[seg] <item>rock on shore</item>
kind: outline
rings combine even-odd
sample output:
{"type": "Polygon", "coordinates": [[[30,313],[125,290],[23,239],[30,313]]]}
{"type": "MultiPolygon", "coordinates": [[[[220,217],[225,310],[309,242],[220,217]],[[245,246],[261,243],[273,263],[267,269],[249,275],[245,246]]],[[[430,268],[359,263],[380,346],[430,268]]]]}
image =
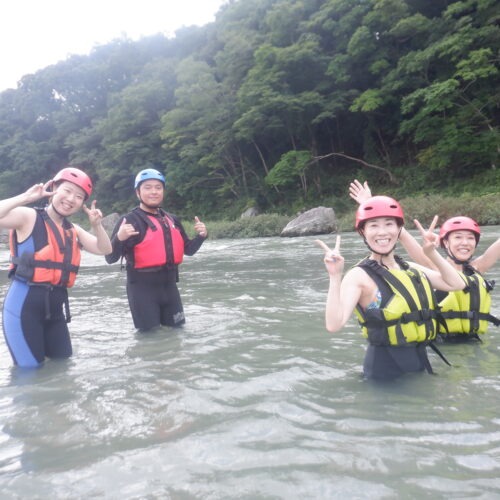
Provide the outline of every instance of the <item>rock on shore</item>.
{"type": "Polygon", "coordinates": [[[279,236],[286,237],[304,236],[311,235],[328,234],[337,231],[337,221],[334,210],[332,208],[322,207],[316,207],[301,214],[296,218],[289,222],[279,236]]]}

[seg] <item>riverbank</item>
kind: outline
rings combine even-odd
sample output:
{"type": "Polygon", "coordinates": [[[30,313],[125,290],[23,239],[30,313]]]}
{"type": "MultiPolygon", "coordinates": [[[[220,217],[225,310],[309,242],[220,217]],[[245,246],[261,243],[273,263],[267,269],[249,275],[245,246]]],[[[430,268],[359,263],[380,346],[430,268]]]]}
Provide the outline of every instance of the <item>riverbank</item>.
{"type": "MultiPolygon", "coordinates": [[[[481,226],[500,225],[500,193],[494,193],[480,196],[463,195],[459,197],[448,197],[434,194],[430,195],[419,195],[412,197],[405,197],[400,200],[404,210],[406,222],[409,227],[413,227],[413,219],[417,219],[425,225],[430,223],[434,215],[438,215],[440,222],[457,215],[466,215],[477,221],[481,226]]],[[[235,220],[209,220],[203,219],[207,226],[210,239],[229,239],[279,236],[284,227],[293,219],[297,217],[296,213],[285,214],[269,213],[253,217],[239,218],[235,220]]],[[[338,200],[332,199],[328,201],[318,201],[318,205],[331,206],[335,211],[340,232],[353,232],[356,208],[355,202],[349,203],[350,209],[345,209],[345,200],[338,200]]],[[[88,226],[87,217],[80,213],[71,220],[80,224],[84,227],[88,226]]],[[[189,236],[194,238],[194,230],[187,217],[183,217],[184,226],[189,236]]],[[[8,240],[8,230],[0,231],[0,241],[7,244],[8,240]]],[[[304,210],[314,208],[308,205],[304,210]]]]}
{"type": "MultiPolygon", "coordinates": [[[[402,198],[400,201],[404,210],[406,223],[413,228],[413,219],[417,219],[425,225],[430,223],[434,215],[438,215],[440,222],[457,215],[466,215],[477,221],[481,226],[494,225],[500,225],[500,195],[496,193],[477,197],[466,195],[458,197],[446,197],[434,194],[402,198]]],[[[295,218],[296,214],[287,215],[275,214],[263,214],[254,217],[250,217],[233,220],[203,221],[207,224],[210,239],[224,239],[278,236],[289,221],[295,218]]],[[[335,208],[335,200],[332,204],[338,219],[339,230],[343,232],[354,231],[356,204],[352,201],[352,209],[341,212],[335,208]]],[[[192,231],[191,227],[186,227],[188,232],[192,231]]]]}

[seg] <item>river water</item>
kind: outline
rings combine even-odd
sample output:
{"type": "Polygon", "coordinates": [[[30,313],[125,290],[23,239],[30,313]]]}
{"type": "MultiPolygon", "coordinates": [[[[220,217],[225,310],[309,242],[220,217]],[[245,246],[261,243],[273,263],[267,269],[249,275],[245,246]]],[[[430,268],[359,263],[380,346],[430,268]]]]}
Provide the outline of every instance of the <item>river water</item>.
{"type": "MultiPolygon", "coordinates": [[[[101,257],[86,255],[75,287],[71,292],[73,359],[49,363],[37,370],[14,369],[4,341],[0,343],[0,499],[245,499],[500,499],[500,329],[492,327],[481,345],[456,345],[441,348],[454,367],[448,368],[431,350],[430,359],[438,375],[418,374],[382,385],[360,378],[365,344],[353,319],[340,334],[331,335],[325,331],[323,317],[328,280],[320,251],[310,238],[207,241],[200,251],[182,265],[180,286],[188,321],[182,330],[162,329],[143,335],[133,329],[126,299],[123,273],[117,265],[108,266],[101,257]]],[[[357,234],[344,235],[342,246],[348,264],[353,264],[367,253],[357,234]]],[[[486,228],[480,249],[500,237],[500,226],[486,228]]],[[[493,312],[500,317],[500,285],[494,292],[493,312]]],[[[488,275],[500,282],[500,262],[488,275]]],[[[0,279],[2,298],[8,285],[4,270],[0,279]]],[[[6,268],[7,251],[1,250],[0,264],[6,268]]],[[[322,239],[333,244],[333,235],[322,239]]]]}

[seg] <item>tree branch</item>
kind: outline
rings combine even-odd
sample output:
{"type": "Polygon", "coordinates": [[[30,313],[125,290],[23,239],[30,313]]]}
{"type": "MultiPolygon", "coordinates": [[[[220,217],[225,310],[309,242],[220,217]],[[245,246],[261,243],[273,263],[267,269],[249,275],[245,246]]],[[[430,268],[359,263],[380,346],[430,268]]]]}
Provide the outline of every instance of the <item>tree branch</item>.
{"type": "Polygon", "coordinates": [[[342,153],[331,153],[321,156],[313,157],[310,163],[315,163],[332,156],[337,156],[358,162],[362,164],[367,167],[379,170],[385,173],[389,178],[390,182],[397,184],[397,180],[393,174],[387,169],[383,167],[366,162],[358,158],[352,157],[342,153]]]}

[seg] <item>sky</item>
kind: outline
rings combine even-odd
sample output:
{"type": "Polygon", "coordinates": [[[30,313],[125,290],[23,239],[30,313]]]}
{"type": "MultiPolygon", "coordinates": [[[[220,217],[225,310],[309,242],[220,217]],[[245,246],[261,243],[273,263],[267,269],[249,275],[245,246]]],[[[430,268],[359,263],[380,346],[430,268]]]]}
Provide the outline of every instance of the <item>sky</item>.
{"type": "Polygon", "coordinates": [[[216,13],[227,0],[7,0],[0,5],[0,91],[10,88],[15,88],[21,77],[66,59],[69,55],[76,54],[80,55],[89,54],[94,46],[105,44],[115,39],[125,37],[135,40],[145,36],[161,33],[172,37],[176,30],[184,26],[203,25],[213,21],[216,13]]]}

